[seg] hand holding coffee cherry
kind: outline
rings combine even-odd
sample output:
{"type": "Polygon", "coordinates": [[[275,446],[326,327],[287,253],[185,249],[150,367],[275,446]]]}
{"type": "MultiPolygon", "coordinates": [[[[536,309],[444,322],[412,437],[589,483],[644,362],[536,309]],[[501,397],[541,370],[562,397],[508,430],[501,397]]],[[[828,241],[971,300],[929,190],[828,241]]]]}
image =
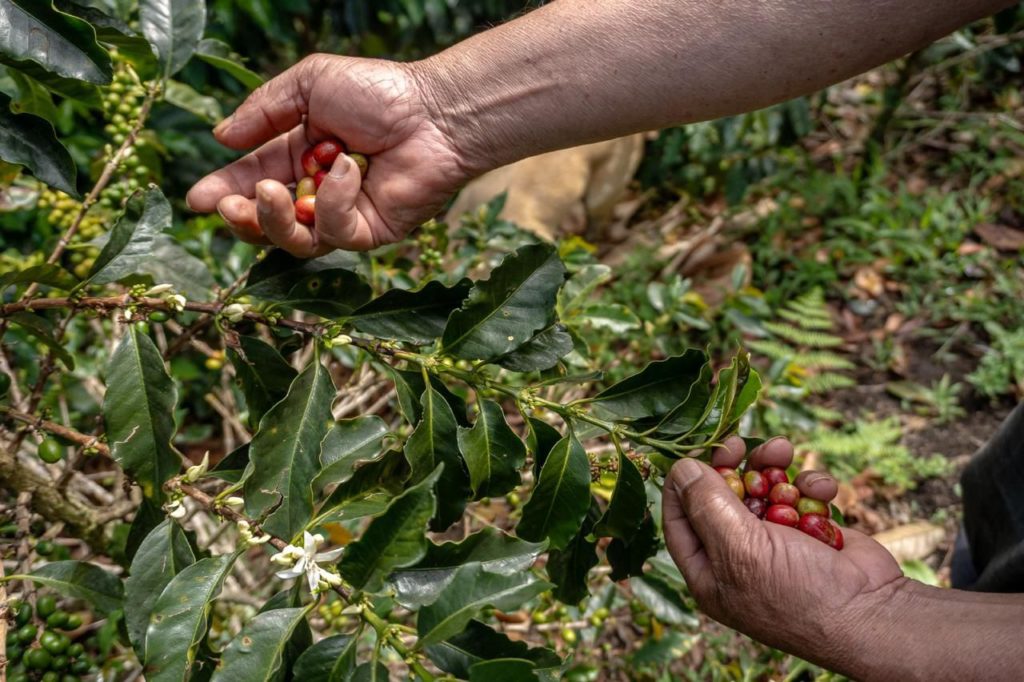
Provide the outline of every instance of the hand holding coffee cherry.
{"type": "Polygon", "coordinates": [[[850,647],[857,629],[878,606],[877,595],[886,593],[882,588],[903,578],[897,562],[880,544],[855,530],[843,528],[841,550],[828,514],[828,504],[838,491],[837,482],[825,472],[803,471],[790,483],[783,477],[793,458],[793,447],[787,439],[774,438],[747,454],[743,440],[734,436],[713,452],[710,466],[693,459],[680,460],[666,479],[663,495],[663,529],[668,549],[702,610],[715,619],[772,646],[814,659],[815,653],[826,649],[841,653],[850,647]]]}

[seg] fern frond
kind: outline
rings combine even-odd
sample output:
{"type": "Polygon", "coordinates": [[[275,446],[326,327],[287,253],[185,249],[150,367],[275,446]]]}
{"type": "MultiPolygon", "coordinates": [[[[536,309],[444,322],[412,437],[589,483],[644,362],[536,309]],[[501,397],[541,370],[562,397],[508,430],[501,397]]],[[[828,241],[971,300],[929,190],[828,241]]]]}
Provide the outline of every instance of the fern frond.
{"type": "Polygon", "coordinates": [[[856,381],[848,376],[829,372],[813,375],[806,378],[803,382],[803,387],[810,393],[821,393],[850,387],[856,385],[856,381]]]}
{"type": "Polygon", "coordinates": [[[819,315],[813,310],[801,310],[785,308],[778,311],[779,316],[806,329],[830,330],[833,326],[833,321],[829,315],[819,315]]]}
{"type": "Polygon", "coordinates": [[[791,342],[796,345],[817,348],[825,348],[834,347],[842,344],[844,340],[831,334],[802,328],[796,325],[770,321],[762,324],[763,328],[776,336],[791,342]]]}
{"type": "Polygon", "coordinates": [[[803,367],[813,370],[849,370],[854,368],[853,363],[838,354],[827,351],[812,351],[798,355],[797,360],[803,367]]]}
{"type": "Polygon", "coordinates": [[[750,340],[745,343],[747,349],[770,359],[775,360],[792,360],[799,354],[798,350],[786,344],[770,339],[761,339],[759,340],[750,340]]]}

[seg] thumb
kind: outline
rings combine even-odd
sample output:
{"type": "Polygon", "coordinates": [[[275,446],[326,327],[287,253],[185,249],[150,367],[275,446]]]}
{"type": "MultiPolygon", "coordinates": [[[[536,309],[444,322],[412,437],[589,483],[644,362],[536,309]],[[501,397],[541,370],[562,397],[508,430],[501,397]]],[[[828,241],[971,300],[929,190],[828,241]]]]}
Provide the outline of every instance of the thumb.
{"type": "Polygon", "coordinates": [[[735,542],[737,536],[748,532],[758,521],[738,498],[722,477],[710,467],[694,459],[683,459],[670,470],[670,491],[678,496],[680,507],[695,534],[712,557],[726,544],[735,542]]]}
{"type": "Polygon", "coordinates": [[[301,123],[308,110],[309,99],[313,84],[322,67],[322,63],[314,57],[305,59],[264,84],[251,93],[235,112],[215,127],[213,132],[218,141],[226,146],[237,149],[254,147],[294,128],[301,123]]]}

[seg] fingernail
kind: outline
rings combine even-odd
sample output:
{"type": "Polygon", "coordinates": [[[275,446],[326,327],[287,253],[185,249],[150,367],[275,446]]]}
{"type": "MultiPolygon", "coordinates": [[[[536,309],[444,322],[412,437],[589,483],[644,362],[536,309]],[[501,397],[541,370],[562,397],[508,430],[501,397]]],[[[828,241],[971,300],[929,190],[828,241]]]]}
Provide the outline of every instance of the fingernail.
{"type": "Polygon", "coordinates": [[[256,185],[257,205],[258,208],[262,207],[267,209],[272,200],[272,196],[268,189],[261,183],[256,185]]]}
{"type": "Polygon", "coordinates": [[[224,119],[214,127],[213,132],[214,135],[218,135],[226,131],[230,127],[232,123],[234,118],[234,113],[224,119]]]}
{"type": "Polygon", "coordinates": [[[231,227],[231,222],[227,219],[219,206],[218,207],[217,205],[216,210],[221,219],[230,227],[231,227]]]}
{"type": "Polygon", "coordinates": [[[674,467],[677,469],[676,478],[684,489],[699,480],[704,474],[704,470],[696,460],[690,459],[684,459],[674,467]]]}
{"type": "Polygon", "coordinates": [[[337,158],[330,171],[330,176],[335,179],[340,179],[347,175],[351,163],[353,163],[346,155],[339,155],[337,158]]]}

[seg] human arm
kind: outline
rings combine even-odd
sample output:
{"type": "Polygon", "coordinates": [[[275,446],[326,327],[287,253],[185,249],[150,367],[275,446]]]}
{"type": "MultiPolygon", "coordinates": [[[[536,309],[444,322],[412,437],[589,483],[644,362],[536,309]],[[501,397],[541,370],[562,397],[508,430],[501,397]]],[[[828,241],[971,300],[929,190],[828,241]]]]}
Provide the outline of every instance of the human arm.
{"type": "Polygon", "coordinates": [[[559,0],[421,61],[409,64],[323,55],[310,56],[253,93],[214,133],[221,142],[235,149],[257,148],[242,159],[204,178],[189,192],[188,201],[196,211],[219,211],[240,238],[258,243],[274,243],[299,256],[312,256],[334,248],[367,249],[397,240],[435,213],[466,181],[490,169],[536,153],[634,132],[749,110],[812,91],[913,50],[974,19],[1013,3],[1009,0],[922,0],[806,3],[793,0],[735,0],[728,4],[685,0],[559,0]],[[296,223],[287,185],[304,175],[298,159],[304,146],[333,135],[372,159],[364,179],[347,156],[341,156],[318,193],[315,232],[296,223]]]}
{"type": "MultiPolygon", "coordinates": [[[[762,521],[751,515],[715,470],[695,460],[684,460],[672,467],[663,496],[664,531],[668,548],[702,609],[712,617],[763,642],[859,680],[896,680],[1024,679],[1024,652],[1019,645],[1019,628],[1024,619],[1024,596],[936,589],[905,578],[891,555],[872,539],[852,529],[844,529],[845,547],[838,552],[794,529],[762,521]]],[[[752,467],[787,466],[794,452],[787,440],[775,438],[750,455],[752,467]]],[[[826,500],[836,494],[835,481],[823,473],[807,472],[795,481],[803,494],[826,500]]],[[[742,440],[733,438],[713,455],[713,465],[736,466],[744,455],[742,440]]]]}

